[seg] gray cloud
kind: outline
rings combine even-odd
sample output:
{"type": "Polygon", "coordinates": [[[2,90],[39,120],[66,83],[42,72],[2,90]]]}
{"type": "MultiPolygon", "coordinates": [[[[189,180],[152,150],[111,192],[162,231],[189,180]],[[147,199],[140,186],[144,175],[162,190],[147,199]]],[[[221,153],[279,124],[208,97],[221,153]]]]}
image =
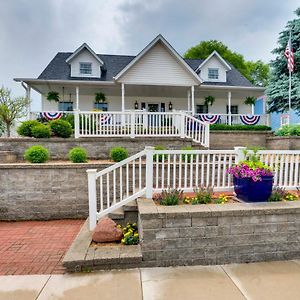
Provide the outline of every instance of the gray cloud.
{"type": "Polygon", "coordinates": [[[0,83],[13,89],[14,94],[20,95],[24,92],[20,85],[13,82],[13,77],[37,77],[58,51],[73,51],[85,41],[97,52],[105,53],[136,54],[160,32],[164,35],[179,53],[183,54],[187,49],[202,40],[217,39],[222,41],[235,51],[242,53],[248,59],[262,59],[267,62],[271,57],[270,51],[275,47],[278,35],[289,19],[293,18],[293,12],[299,4],[297,0],[276,1],[268,0],[184,0],[154,0],[150,1],[140,0],[116,0],[112,1],[96,0],[85,1],[81,0],[1,0],[0,21],[0,83]]]}

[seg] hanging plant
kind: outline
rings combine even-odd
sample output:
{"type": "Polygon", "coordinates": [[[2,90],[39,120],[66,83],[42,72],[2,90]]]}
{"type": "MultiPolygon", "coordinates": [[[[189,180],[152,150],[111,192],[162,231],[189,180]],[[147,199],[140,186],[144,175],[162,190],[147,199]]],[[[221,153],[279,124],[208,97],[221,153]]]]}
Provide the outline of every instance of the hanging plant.
{"type": "Polygon", "coordinates": [[[104,93],[100,92],[98,93],[96,93],[95,96],[95,103],[102,103],[106,101],[106,97],[104,93]]]}
{"type": "Polygon", "coordinates": [[[215,101],[215,97],[210,95],[204,98],[204,101],[205,99],[204,103],[207,107],[209,105],[212,106],[215,101]]]}
{"type": "Polygon", "coordinates": [[[47,100],[52,101],[59,102],[60,100],[59,93],[54,91],[49,91],[47,95],[47,100]]]}
{"type": "Polygon", "coordinates": [[[249,105],[254,105],[256,102],[256,98],[252,96],[249,96],[245,98],[244,104],[249,105]]]}

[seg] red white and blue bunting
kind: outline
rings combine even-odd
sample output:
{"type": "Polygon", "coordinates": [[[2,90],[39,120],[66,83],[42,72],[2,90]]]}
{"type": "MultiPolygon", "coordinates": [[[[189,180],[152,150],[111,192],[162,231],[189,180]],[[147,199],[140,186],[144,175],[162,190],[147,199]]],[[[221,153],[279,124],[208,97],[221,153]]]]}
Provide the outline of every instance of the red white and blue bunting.
{"type": "Polygon", "coordinates": [[[60,112],[43,112],[42,111],[41,116],[44,118],[50,121],[52,120],[56,120],[61,118],[62,117],[62,113],[60,112]]]}
{"type": "Polygon", "coordinates": [[[258,123],[260,119],[260,116],[256,115],[242,115],[240,116],[240,120],[241,120],[243,124],[248,125],[254,125],[258,123]]]}
{"type": "Polygon", "coordinates": [[[109,115],[102,115],[101,114],[100,119],[101,124],[109,124],[109,123],[111,116],[109,115]]]}
{"type": "Polygon", "coordinates": [[[198,117],[200,121],[209,123],[210,124],[215,124],[219,121],[220,117],[219,115],[213,114],[208,114],[206,115],[199,115],[198,117]]]}

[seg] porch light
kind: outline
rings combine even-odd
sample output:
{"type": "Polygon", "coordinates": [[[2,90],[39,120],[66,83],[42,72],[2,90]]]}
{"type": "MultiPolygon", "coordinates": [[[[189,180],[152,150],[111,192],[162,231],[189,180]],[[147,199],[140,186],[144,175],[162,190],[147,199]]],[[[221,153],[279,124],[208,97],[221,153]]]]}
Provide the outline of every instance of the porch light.
{"type": "Polygon", "coordinates": [[[169,110],[172,110],[173,109],[173,105],[171,101],[169,103],[169,110]]]}
{"type": "Polygon", "coordinates": [[[136,101],[134,105],[134,107],[137,111],[138,107],[138,102],[136,101]]]}

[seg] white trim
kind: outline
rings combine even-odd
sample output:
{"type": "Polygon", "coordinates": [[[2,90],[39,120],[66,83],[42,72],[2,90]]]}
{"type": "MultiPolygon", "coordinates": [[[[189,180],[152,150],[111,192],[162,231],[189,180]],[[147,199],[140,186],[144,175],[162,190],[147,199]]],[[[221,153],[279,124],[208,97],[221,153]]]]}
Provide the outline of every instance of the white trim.
{"type": "Polygon", "coordinates": [[[60,84],[71,85],[71,86],[75,84],[90,85],[116,85],[116,82],[112,81],[108,81],[84,80],[47,80],[43,79],[27,78],[14,78],[14,81],[19,82],[23,81],[28,84],[28,83],[35,84],[60,84]]]}
{"type": "Polygon", "coordinates": [[[71,63],[69,62],[74,59],[84,48],[88,50],[93,57],[102,65],[104,64],[104,63],[90,47],[85,43],[83,43],[80,47],[75,50],[72,55],[69,56],[66,60],[67,63],[71,63]]]}
{"type": "Polygon", "coordinates": [[[232,68],[230,66],[222,57],[215,49],[199,66],[196,70],[195,72],[197,72],[210,60],[213,56],[217,56],[217,57],[223,64],[227,69],[227,71],[231,70],[232,68]]]}
{"type": "Polygon", "coordinates": [[[183,59],[176,51],[160,33],[156,38],[151,41],[137,56],[114,77],[115,80],[117,80],[124,74],[135,64],[152,48],[160,41],[174,56],[182,65],[196,80],[200,85],[203,81],[201,79],[194,71],[183,59]]]}
{"type": "Polygon", "coordinates": [[[207,84],[199,86],[199,88],[204,89],[212,89],[229,90],[227,89],[234,90],[252,90],[264,92],[266,88],[265,87],[247,86],[234,86],[210,85],[207,84]]]}

